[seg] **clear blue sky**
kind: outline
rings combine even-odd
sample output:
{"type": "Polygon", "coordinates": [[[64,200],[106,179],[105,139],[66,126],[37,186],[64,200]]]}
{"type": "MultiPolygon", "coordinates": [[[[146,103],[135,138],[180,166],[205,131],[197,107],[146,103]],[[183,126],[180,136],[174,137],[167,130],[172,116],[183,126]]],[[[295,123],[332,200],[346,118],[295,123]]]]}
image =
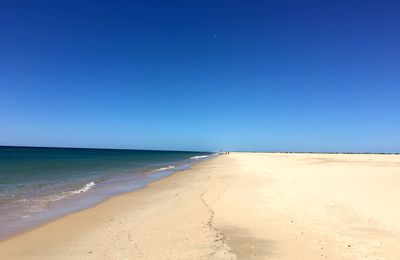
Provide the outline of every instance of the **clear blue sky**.
{"type": "Polygon", "coordinates": [[[194,150],[343,151],[400,152],[400,1],[233,1],[46,1],[0,1],[0,144],[9,145],[132,148],[194,150]]]}

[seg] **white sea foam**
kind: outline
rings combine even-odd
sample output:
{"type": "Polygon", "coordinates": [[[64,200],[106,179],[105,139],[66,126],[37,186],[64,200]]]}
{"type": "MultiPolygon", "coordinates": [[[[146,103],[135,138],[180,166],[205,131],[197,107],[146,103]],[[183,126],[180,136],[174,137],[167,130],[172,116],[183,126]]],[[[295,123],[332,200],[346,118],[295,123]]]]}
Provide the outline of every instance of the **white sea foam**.
{"type": "Polygon", "coordinates": [[[168,165],[170,166],[160,168],[155,171],[160,171],[173,169],[177,166],[173,165],[168,165]]]}
{"type": "Polygon", "coordinates": [[[203,156],[194,156],[189,159],[191,159],[196,160],[206,158],[209,156],[207,155],[203,156]]]}
{"type": "Polygon", "coordinates": [[[78,190],[74,191],[71,192],[74,194],[82,193],[86,192],[94,186],[95,186],[95,183],[93,182],[89,182],[91,183],[84,184],[86,185],[82,188],[78,190]]]}

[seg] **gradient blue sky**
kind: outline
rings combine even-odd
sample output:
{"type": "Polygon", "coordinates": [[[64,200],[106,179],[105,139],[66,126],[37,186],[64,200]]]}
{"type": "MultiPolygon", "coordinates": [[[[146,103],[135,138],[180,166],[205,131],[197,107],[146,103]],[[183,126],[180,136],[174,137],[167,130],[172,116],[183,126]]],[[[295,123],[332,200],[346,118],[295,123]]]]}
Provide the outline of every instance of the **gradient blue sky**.
{"type": "Polygon", "coordinates": [[[226,150],[400,152],[400,1],[394,1],[188,1],[0,1],[0,144],[9,145],[133,148],[191,150],[226,150]]]}

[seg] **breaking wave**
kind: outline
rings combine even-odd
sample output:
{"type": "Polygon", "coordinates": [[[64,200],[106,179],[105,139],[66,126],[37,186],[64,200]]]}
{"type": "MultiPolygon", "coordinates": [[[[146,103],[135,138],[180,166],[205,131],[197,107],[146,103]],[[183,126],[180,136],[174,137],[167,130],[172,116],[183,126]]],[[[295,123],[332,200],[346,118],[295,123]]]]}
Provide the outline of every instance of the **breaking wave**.
{"type": "Polygon", "coordinates": [[[74,194],[83,193],[88,191],[89,190],[94,186],[95,186],[95,183],[93,182],[89,182],[91,183],[84,184],[86,185],[82,188],[78,190],[74,191],[71,192],[74,194]]]}
{"type": "Polygon", "coordinates": [[[208,156],[208,155],[203,155],[205,156],[194,156],[189,159],[195,160],[202,159],[209,157],[208,156]]]}
{"type": "Polygon", "coordinates": [[[155,171],[157,171],[170,170],[175,168],[177,166],[173,165],[168,165],[170,166],[160,168],[155,171]]]}

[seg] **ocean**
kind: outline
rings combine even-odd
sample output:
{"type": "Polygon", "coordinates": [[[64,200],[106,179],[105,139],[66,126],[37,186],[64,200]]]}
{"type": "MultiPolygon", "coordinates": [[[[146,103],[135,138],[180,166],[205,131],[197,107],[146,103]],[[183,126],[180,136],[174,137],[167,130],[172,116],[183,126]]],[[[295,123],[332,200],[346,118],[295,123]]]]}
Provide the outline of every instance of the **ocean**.
{"type": "Polygon", "coordinates": [[[112,196],[140,188],[151,182],[167,176],[177,171],[188,169],[197,162],[210,158],[214,154],[203,152],[157,151],[143,150],[92,149],[70,148],[9,147],[8,147],[0,146],[0,239],[4,239],[17,233],[41,224],[58,217],[78,210],[92,206],[112,196]]]}

